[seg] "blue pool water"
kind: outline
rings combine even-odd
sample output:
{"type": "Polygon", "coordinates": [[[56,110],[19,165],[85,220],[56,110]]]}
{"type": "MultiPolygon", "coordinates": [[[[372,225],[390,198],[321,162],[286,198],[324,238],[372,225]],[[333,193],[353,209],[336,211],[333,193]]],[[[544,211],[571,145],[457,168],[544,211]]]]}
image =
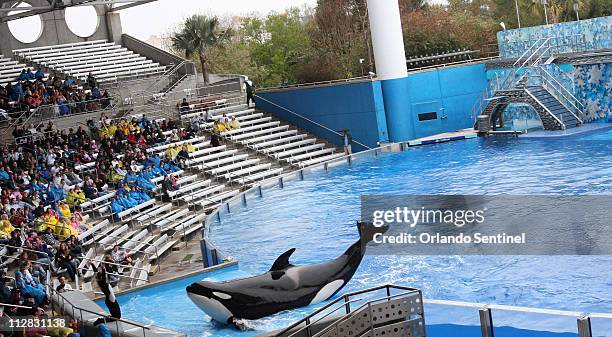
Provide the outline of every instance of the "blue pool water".
{"type": "MultiPolygon", "coordinates": [[[[260,273],[268,270],[276,257],[291,247],[297,247],[291,263],[302,264],[318,262],[335,257],[358,238],[354,224],[360,214],[359,197],[364,194],[611,194],[612,180],[612,132],[602,132],[598,137],[588,136],[566,140],[502,139],[478,139],[414,148],[405,151],[357,161],[351,166],[339,167],[319,175],[307,175],[305,180],[286,183],[285,188],[265,192],[264,198],[250,200],[248,206],[223,215],[221,222],[211,224],[210,237],[224,253],[239,260],[240,266],[228,272],[215,273],[212,277],[219,280],[260,273]]],[[[355,290],[388,282],[421,288],[427,298],[490,303],[589,312],[612,312],[612,256],[559,256],[555,257],[503,256],[367,256],[351,281],[342,292],[355,290]]],[[[197,277],[119,297],[126,317],[141,320],[185,332],[190,336],[247,336],[284,327],[314,309],[306,307],[249,323],[253,330],[241,332],[221,327],[213,323],[189,301],[184,292],[184,286],[204,276],[197,277]]],[[[569,332],[575,330],[575,320],[517,321],[515,326],[510,316],[503,322],[516,328],[569,332]]],[[[443,323],[474,324],[465,317],[444,317],[445,308],[430,308],[428,322],[443,323]]],[[[595,326],[595,334],[602,337],[610,332],[595,326]]],[[[475,312],[468,317],[477,317],[475,312]]]]}

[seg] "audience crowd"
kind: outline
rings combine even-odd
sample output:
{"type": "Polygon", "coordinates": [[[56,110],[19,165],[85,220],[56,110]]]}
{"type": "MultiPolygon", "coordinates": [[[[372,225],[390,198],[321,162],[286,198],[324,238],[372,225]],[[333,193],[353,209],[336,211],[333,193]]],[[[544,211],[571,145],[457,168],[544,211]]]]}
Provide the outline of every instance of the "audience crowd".
{"type": "Polygon", "coordinates": [[[16,81],[0,87],[0,120],[20,117],[24,112],[28,114],[39,109],[48,108],[44,112],[46,116],[53,117],[105,109],[109,108],[112,104],[111,97],[107,90],[101,91],[94,77],[90,74],[84,86],[80,86],[73,78],[69,77],[62,78],[58,76],[48,77],[40,69],[34,73],[29,69],[24,69],[16,81]]]}
{"type": "MultiPolygon", "coordinates": [[[[18,266],[13,279],[5,275],[1,280],[2,289],[1,300],[5,303],[28,306],[44,312],[49,302],[44,285],[50,275],[60,275],[58,291],[67,291],[71,289],[65,278],[73,280],[84,271],[77,269],[84,256],[78,237],[90,228],[88,218],[81,206],[87,202],[114,192],[108,208],[113,215],[152,199],[158,186],[151,180],[161,177],[168,181],[171,173],[181,169],[189,155],[194,149],[192,145],[170,146],[159,154],[148,153],[147,148],[191,138],[197,134],[190,128],[182,130],[173,122],[149,120],[146,116],[130,118],[112,119],[103,114],[98,121],[88,121],[87,126],[58,130],[51,121],[43,126],[16,126],[13,132],[16,142],[0,148],[0,250],[3,250],[2,269],[16,261],[18,266]],[[15,256],[11,260],[5,256],[15,256]]],[[[111,282],[118,283],[120,273],[116,264],[132,264],[131,256],[115,248],[104,258],[105,268],[111,282]]]]}

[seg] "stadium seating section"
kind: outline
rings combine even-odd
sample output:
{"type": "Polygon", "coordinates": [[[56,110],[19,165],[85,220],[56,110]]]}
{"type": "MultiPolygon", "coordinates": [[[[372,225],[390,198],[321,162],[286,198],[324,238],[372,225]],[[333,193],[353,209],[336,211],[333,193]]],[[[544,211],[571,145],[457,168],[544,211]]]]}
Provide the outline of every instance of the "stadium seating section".
{"type": "Polygon", "coordinates": [[[52,71],[60,72],[84,81],[91,72],[101,83],[123,77],[148,76],[163,73],[167,67],[154,62],[119,45],[101,40],[93,41],[14,50],[14,54],[20,59],[26,62],[40,66],[52,71]]]}

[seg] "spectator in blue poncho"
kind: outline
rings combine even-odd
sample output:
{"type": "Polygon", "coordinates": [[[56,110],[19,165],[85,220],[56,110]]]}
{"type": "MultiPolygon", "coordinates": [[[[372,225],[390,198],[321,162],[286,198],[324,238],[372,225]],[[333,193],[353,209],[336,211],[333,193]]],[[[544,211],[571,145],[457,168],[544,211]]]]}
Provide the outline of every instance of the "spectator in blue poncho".
{"type": "Polygon", "coordinates": [[[4,167],[0,168],[0,181],[1,181],[5,182],[9,180],[10,176],[8,172],[6,171],[4,167]]]}
{"type": "Polygon", "coordinates": [[[97,328],[97,333],[96,337],[111,337],[111,333],[108,327],[104,324],[99,324],[97,328]]]}
{"type": "Polygon", "coordinates": [[[115,214],[122,212],[124,209],[124,208],[121,202],[121,198],[119,196],[115,196],[111,202],[110,205],[111,211],[114,215],[115,214]]]}
{"type": "Polygon", "coordinates": [[[38,80],[43,80],[46,76],[46,75],[42,69],[40,68],[39,68],[34,75],[35,79],[38,80]]]}
{"type": "Polygon", "coordinates": [[[17,96],[12,98],[14,99],[12,100],[16,101],[24,97],[24,92],[21,83],[17,82],[13,87],[14,94],[17,96]]]}

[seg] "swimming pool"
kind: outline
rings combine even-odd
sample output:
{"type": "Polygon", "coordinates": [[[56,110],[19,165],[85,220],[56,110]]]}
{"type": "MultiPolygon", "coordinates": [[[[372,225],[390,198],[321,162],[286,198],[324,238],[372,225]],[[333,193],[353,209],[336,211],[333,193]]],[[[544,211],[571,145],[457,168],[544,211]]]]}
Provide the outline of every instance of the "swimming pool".
{"type": "MultiPolygon", "coordinates": [[[[250,201],[246,208],[222,215],[222,222],[211,224],[210,237],[224,253],[238,259],[241,267],[212,275],[216,280],[266,272],[276,257],[291,247],[298,248],[291,259],[294,264],[319,262],[336,256],[358,238],[354,224],[360,213],[359,197],[362,193],[385,194],[612,194],[612,132],[603,132],[595,138],[588,136],[563,140],[546,140],[507,138],[476,139],[409,149],[403,152],[355,161],[352,166],[344,166],[316,175],[307,175],[305,180],[288,182],[284,188],[266,191],[263,198],[250,201]]],[[[366,256],[353,279],[342,291],[347,292],[387,282],[422,288],[426,298],[479,302],[589,312],[612,312],[612,256],[568,256],[546,257],[518,256],[499,257],[479,256],[366,256]]],[[[253,330],[242,332],[220,327],[211,322],[188,300],[183,287],[203,276],[198,277],[119,297],[126,317],[182,331],[191,336],[228,335],[251,335],[284,327],[314,309],[304,308],[279,314],[251,323],[253,330]]],[[[571,319],[567,322],[547,324],[549,331],[571,331],[576,322],[571,319]]],[[[426,317],[437,319],[445,309],[438,308],[426,313],[426,317]]],[[[445,323],[463,323],[454,319],[445,323]]],[[[595,334],[604,335],[595,328],[595,334]]]]}

